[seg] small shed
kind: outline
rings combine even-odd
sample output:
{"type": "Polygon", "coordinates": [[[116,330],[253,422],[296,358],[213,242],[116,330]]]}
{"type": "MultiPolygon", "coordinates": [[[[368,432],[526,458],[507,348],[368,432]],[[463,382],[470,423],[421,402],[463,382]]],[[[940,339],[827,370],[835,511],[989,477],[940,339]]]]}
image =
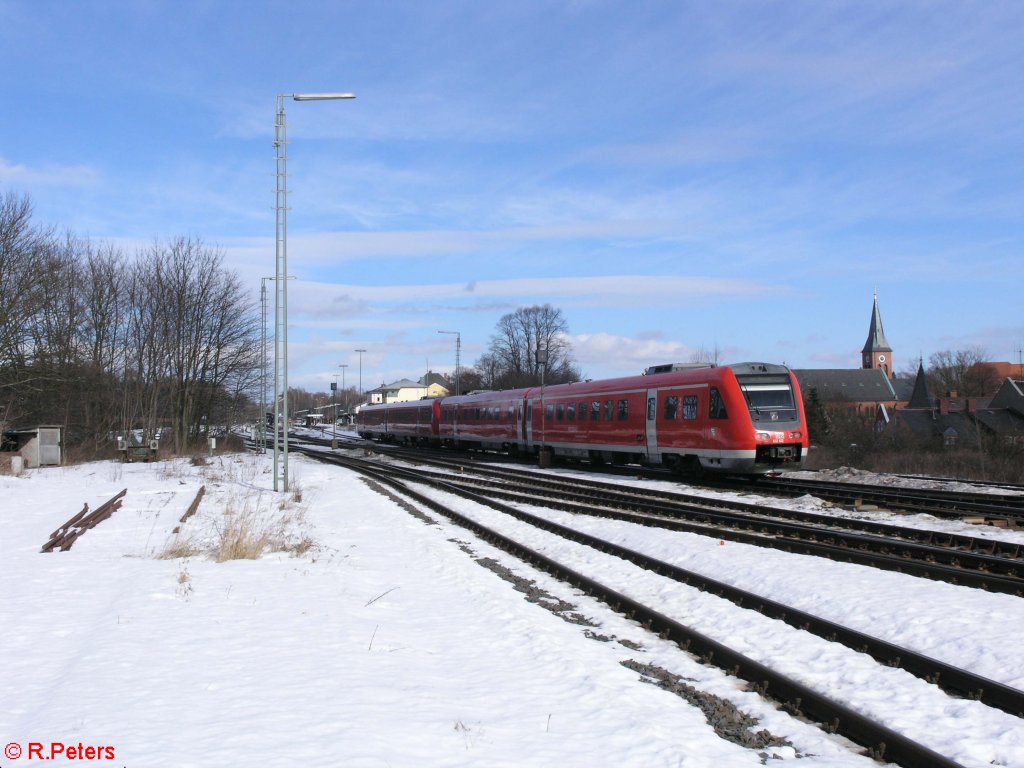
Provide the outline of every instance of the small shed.
{"type": "Polygon", "coordinates": [[[24,458],[25,468],[34,468],[42,466],[60,466],[63,462],[63,451],[62,426],[39,426],[34,428],[11,430],[4,435],[8,442],[13,443],[13,449],[24,458]]]}

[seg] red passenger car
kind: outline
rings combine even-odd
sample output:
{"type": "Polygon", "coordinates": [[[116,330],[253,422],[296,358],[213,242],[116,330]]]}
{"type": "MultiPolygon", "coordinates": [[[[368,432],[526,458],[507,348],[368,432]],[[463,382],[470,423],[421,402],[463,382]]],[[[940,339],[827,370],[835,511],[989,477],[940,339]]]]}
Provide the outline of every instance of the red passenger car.
{"type": "Polygon", "coordinates": [[[422,400],[368,406],[364,406],[359,410],[356,420],[358,432],[363,438],[410,443],[427,443],[436,442],[440,408],[440,401],[436,399],[424,399],[422,400]]]}

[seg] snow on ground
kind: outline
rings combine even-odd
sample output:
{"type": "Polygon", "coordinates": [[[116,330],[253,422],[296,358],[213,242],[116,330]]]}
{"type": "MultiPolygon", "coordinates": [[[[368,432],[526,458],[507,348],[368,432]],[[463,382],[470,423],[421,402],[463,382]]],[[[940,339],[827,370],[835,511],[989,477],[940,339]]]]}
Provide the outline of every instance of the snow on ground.
{"type": "MultiPolygon", "coordinates": [[[[802,766],[877,766],[843,741],[777,711],[733,678],[698,662],[589,599],[489,547],[444,521],[430,525],[349,473],[291,454],[292,491],[273,493],[270,456],[217,456],[205,467],[181,460],[151,464],[102,463],[31,471],[21,477],[0,476],[2,538],[0,741],[24,752],[0,765],[39,764],[27,751],[35,744],[49,757],[54,744],[113,747],[114,759],[46,761],[50,765],[186,766],[265,765],[318,766],[748,766],[799,758],[802,766]],[[651,684],[622,663],[661,665],[696,688],[728,699],[785,744],[748,748],[718,736],[697,706],[651,684]],[[127,487],[123,507],[64,552],[39,553],[50,533],[87,502],[92,509],[127,487]],[[571,623],[527,599],[475,559],[492,557],[593,620],[594,626],[571,623]],[[238,528],[262,534],[280,550],[253,560],[215,561],[212,552],[238,528]],[[197,515],[171,533],[201,485],[208,490],[197,515]]],[[[828,564],[792,556],[780,561],[758,549],[682,535],[641,533],[619,524],[608,535],[694,570],[702,569],[811,611],[832,612],[869,632],[884,627],[894,641],[913,643],[1012,684],[1024,682],[1024,655],[1012,628],[1024,626],[1019,600],[858,568],[827,577],[828,564]],[[908,613],[902,593],[922,607],[908,613]]],[[[1024,766],[1022,721],[973,703],[941,697],[914,681],[928,707],[943,706],[930,746],[969,765],[1024,766]]],[[[826,657],[832,650],[686,591],[638,581],[638,589],[658,593],[690,622],[715,625],[756,652],[762,634],[826,657]]],[[[846,686],[879,673],[851,660],[851,672],[824,675],[846,686]]]]}

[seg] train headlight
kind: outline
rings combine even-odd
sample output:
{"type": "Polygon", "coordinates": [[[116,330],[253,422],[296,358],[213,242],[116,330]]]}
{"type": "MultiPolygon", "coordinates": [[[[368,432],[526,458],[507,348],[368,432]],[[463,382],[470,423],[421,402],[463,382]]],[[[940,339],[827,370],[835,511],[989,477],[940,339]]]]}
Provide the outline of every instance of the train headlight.
{"type": "Polygon", "coordinates": [[[788,437],[791,440],[798,440],[802,439],[802,432],[798,431],[789,432],[788,437]]]}
{"type": "Polygon", "coordinates": [[[756,438],[758,441],[762,441],[766,442],[770,441],[771,437],[770,433],[766,432],[756,432],[756,438]]]}

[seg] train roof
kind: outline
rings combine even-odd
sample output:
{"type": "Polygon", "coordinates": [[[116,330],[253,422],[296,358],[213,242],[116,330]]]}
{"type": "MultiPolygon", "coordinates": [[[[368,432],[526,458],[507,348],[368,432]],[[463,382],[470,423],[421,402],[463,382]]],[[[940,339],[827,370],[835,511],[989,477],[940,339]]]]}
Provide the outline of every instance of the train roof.
{"type": "MultiPolygon", "coordinates": [[[[662,366],[655,366],[656,372],[624,377],[559,384],[547,385],[542,388],[546,395],[571,397],[575,394],[618,391],[649,388],[653,386],[664,386],[674,382],[720,382],[729,374],[742,375],[789,374],[789,369],[783,365],[760,362],[743,362],[722,366],[705,365],[687,366],[664,366],[672,370],[661,370],[662,366]]],[[[526,396],[539,394],[542,387],[535,387],[475,392],[470,394],[444,398],[444,403],[453,405],[485,401],[521,399],[526,396]]]]}
{"type": "MultiPolygon", "coordinates": [[[[650,367],[646,371],[657,371],[633,376],[543,386],[544,395],[569,397],[594,393],[644,389],[680,382],[720,382],[730,374],[741,376],[748,375],[789,374],[789,369],[783,365],[760,362],[743,362],[723,366],[705,365],[681,366],[677,364],[650,367]]],[[[512,401],[540,393],[541,386],[503,390],[484,390],[462,395],[440,398],[445,405],[467,404],[499,400],[512,401]]],[[[407,407],[420,405],[438,398],[430,398],[422,400],[385,404],[394,407],[407,407]]]]}

